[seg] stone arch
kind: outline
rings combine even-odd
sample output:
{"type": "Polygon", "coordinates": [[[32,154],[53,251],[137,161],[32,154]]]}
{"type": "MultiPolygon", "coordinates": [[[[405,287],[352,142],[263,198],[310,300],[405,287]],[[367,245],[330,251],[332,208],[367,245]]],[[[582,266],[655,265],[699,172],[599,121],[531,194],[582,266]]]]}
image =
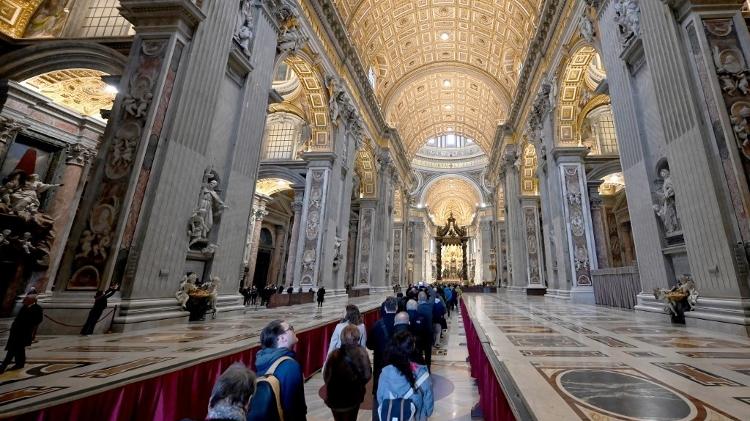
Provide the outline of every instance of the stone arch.
{"type": "Polygon", "coordinates": [[[593,60],[600,60],[598,51],[592,46],[586,43],[580,43],[563,67],[558,72],[559,85],[553,89],[557,90],[556,118],[556,143],[565,146],[577,146],[580,142],[580,126],[583,117],[581,117],[583,109],[592,99],[595,86],[591,86],[595,77],[604,77],[604,74],[600,74],[590,69],[593,60]],[[592,94],[592,98],[585,97],[592,94]]]}
{"type": "Polygon", "coordinates": [[[268,179],[280,179],[288,181],[292,188],[297,188],[304,189],[305,185],[305,178],[301,175],[287,168],[280,166],[269,166],[263,165],[259,170],[257,180],[268,179]]]}
{"type": "Polygon", "coordinates": [[[377,194],[377,175],[376,160],[374,152],[368,142],[365,142],[363,146],[357,150],[355,160],[355,170],[360,180],[359,193],[359,197],[364,198],[375,198],[377,194]]]}
{"type": "Polygon", "coordinates": [[[314,65],[314,61],[311,57],[311,53],[302,50],[292,54],[286,53],[278,56],[275,65],[275,70],[283,61],[296,74],[300,82],[307,107],[306,114],[306,119],[310,126],[312,134],[309,144],[309,149],[319,151],[332,151],[333,145],[330,134],[330,121],[328,105],[329,99],[324,79],[319,68],[314,65]]]}
{"type": "Polygon", "coordinates": [[[431,186],[440,181],[449,178],[456,178],[467,182],[475,191],[478,197],[484,202],[486,201],[486,197],[476,180],[461,174],[450,173],[452,174],[444,174],[436,176],[426,181],[421,190],[418,203],[420,206],[424,206],[428,191],[429,191],[431,186]]]}
{"type": "Polygon", "coordinates": [[[16,81],[22,81],[38,75],[53,71],[74,68],[82,68],[98,70],[111,75],[121,75],[127,62],[127,57],[113,49],[96,43],[75,41],[50,41],[32,45],[10,53],[0,56],[0,78],[5,78],[16,81]]]}

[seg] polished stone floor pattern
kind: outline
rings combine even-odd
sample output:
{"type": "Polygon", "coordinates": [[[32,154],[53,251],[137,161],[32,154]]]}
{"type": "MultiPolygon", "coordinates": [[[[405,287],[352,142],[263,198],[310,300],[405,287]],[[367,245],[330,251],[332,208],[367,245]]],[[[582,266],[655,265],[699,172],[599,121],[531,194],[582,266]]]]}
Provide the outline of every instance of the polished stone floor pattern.
{"type": "MultiPolygon", "coordinates": [[[[23,370],[10,370],[0,376],[0,416],[29,411],[75,399],[98,391],[102,391],[158,374],[241,351],[259,344],[259,332],[270,320],[281,319],[289,321],[299,331],[340,319],[347,301],[357,304],[363,312],[378,307],[383,298],[373,296],[357,298],[328,298],[322,308],[309,304],[269,309],[248,307],[243,314],[221,315],[202,322],[183,323],[125,333],[97,335],[87,337],[38,335],[36,342],[27,350],[27,363],[23,370]]],[[[4,346],[7,336],[7,321],[0,328],[0,344],[4,346]]]]}
{"type": "MultiPolygon", "coordinates": [[[[433,390],[435,397],[434,413],[430,420],[435,421],[471,421],[471,408],[478,400],[478,392],[473,380],[470,376],[470,369],[466,360],[468,356],[463,323],[459,312],[453,312],[450,319],[449,328],[441,341],[441,348],[434,348],[432,360],[433,390]]],[[[323,384],[323,375],[319,372],[305,384],[306,400],[308,407],[308,421],[328,421],[332,419],[331,413],[320,397],[323,384]]],[[[368,393],[359,413],[358,421],[372,421],[371,383],[368,387],[368,393]]]]}
{"type": "Polygon", "coordinates": [[[486,333],[498,357],[507,368],[532,413],[540,420],[615,420],[628,419],[661,420],[750,420],[750,339],[709,330],[672,325],[667,315],[621,310],[598,306],[574,305],[567,301],[521,294],[500,293],[496,294],[465,294],[466,305],[475,324],[486,333]]]}

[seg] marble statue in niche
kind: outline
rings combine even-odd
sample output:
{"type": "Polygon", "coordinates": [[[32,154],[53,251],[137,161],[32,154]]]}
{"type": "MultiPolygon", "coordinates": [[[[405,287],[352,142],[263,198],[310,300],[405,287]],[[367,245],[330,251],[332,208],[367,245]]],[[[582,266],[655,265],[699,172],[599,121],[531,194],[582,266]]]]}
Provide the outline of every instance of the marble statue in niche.
{"type": "Polygon", "coordinates": [[[336,236],[334,242],[334,248],[333,269],[336,270],[339,268],[342,262],[344,257],[341,251],[342,243],[342,239],[336,236]]]}
{"type": "Polygon", "coordinates": [[[585,8],[581,18],[580,16],[579,27],[579,31],[584,39],[588,42],[594,44],[595,30],[593,24],[585,8]]]}
{"type": "Polygon", "coordinates": [[[680,231],[680,222],[677,214],[676,207],[675,193],[669,169],[663,167],[659,172],[660,180],[657,180],[657,185],[661,184],[656,191],[658,203],[652,206],[654,210],[661,220],[667,235],[671,235],[680,231]]]}
{"type": "Polygon", "coordinates": [[[237,20],[237,26],[233,38],[239,45],[244,55],[249,58],[251,54],[250,45],[254,37],[254,26],[251,0],[241,0],[237,20]]]}
{"type": "Polygon", "coordinates": [[[202,185],[197,206],[193,212],[188,225],[189,248],[197,247],[202,249],[202,252],[210,252],[215,250],[216,246],[210,243],[208,237],[214,225],[217,218],[221,215],[222,211],[228,207],[222,200],[217,191],[219,184],[219,180],[215,171],[208,169],[204,172],[202,185]]]}

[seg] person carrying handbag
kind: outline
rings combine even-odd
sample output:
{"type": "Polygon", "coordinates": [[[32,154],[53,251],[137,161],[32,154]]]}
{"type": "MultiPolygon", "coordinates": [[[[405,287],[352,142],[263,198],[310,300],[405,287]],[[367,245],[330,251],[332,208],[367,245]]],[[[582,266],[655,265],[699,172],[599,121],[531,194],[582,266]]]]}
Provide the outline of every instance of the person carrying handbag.
{"type": "Polygon", "coordinates": [[[379,379],[377,394],[377,412],[380,421],[425,421],[432,415],[434,404],[432,385],[432,379],[426,366],[418,364],[410,360],[415,346],[415,341],[413,335],[407,331],[395,333],[386,351],[386,364],[379,379]]]}

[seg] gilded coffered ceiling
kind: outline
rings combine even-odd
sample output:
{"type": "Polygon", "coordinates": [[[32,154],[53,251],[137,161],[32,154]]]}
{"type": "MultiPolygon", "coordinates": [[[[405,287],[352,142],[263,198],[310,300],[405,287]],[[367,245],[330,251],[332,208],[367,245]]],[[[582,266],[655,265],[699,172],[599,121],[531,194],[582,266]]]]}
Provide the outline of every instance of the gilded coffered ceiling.
{"type": "Polygon", "coordinates": [[[377,75],[375,91],[389,122],[398,129],[411,157],[427,138],[451,129],[476,139],[485,151],[489,152],[496,125],[504,120],[518,80],[521,64],[537,24],[540,0],[333,0],[366,69],[372,68],[377,75]],[[451,86],[444,85],[445,80],[451,80],[451,86]]]}
{"type": "Polygon", "coordinates": [[[489,153],[496,126],[503,120],[506,114],[508,101],[507,96],[496,86],[484,79],[462,71],[427,72],[411,80],[395,93],[394,98],[383,105],[387,111],[386,117],[389,124],[398,129],[410,158],[414,155],[428,138],[448,132],[456,132],[475,139],[485,153],[489,153]]]}
{"type": "Polygon", "coordinates": [[[26,80],[22,83],[31,87],[52,100],[56,104],[69,108],[83,115],[93,117],[99,117],[101,109],[112,109],[116,93],[103,82],[101,77],[107,75],[100,71],[89,69],[64,69],[66,70],[52,71],[26,80]]]}
{"type": "Polygon", "coordinates": [[[437,225],[443,225],[451,213],[456,219],[458,225],[468,225],[472,222],[477,206],[481,201],[477,187],[470,182],[462,178],[454,177],[444,177],[434,182],[427,190],[424,197],[424,204],[428,209],[433,221],[437,225]]]}

